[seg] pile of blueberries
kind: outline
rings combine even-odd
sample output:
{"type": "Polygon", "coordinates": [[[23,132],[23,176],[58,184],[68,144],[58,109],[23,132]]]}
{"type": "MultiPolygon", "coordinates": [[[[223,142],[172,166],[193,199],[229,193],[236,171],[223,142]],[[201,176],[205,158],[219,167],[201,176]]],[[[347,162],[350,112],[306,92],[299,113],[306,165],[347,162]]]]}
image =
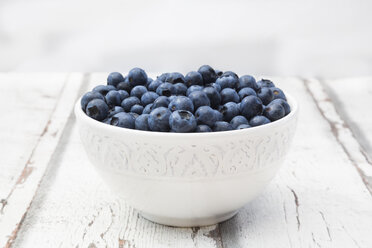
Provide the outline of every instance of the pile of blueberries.
{"type": "Polygon", "coordinates": [[[126,77],[117,72],[109,73],[107,80],[107,85],[98,85],[91,92],[87,92],[81,99],[81,107],[88,116],[96,120],[115,126],[139,130],[182,133],[191,132],[201,132],[224,131],[248,128],[265,124],[281,119],[290,112],[290,107],[282,90],[276,87],[272,81],[266,79],[262,79],[256,82],[255,78],[249,75],[239,76],[231,71],[222,72],[214,69],[208,65],[203,65],[196,71],[189,72],[185,76],[178,72],[168,73],[163,73],[154,80],[148,77],[145,71],[139,68],[132,68],[126,77]]]}

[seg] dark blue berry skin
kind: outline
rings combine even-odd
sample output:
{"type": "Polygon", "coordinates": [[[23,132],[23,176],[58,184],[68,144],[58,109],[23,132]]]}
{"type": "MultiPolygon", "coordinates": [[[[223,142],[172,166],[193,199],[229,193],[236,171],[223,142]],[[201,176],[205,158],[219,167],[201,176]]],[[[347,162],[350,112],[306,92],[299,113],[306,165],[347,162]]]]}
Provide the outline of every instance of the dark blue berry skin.
{"type": "Polygon", "coordinates": [[[240,98],[240,100],[244,99],[245,97],[250,95],[257,96],[257,95],[254,89],[247,87],[245,88],[240,89],[238,94],[240,98]]]}
{"type": "Polygon", "coordinates": [[[284,117],[285,115],[285,111],[283,106],[279,103],[274,103],[272,104],[268,104],[270,105],[266,106],[263,112],[263,115],[266,117],[271,121],[275,121],[280,119],[284,117]]]}
{"type": "Polygon", "coordinates": [[[174,83],[175,93],[177,95],[184,95],[182,96],[186,95],[187,89],[186,85],[182,83],[176,83],[175,85],[174,83]]]}
{"type": "Polygon", "coordinates": [[[233,130],[232,125],[230,123],[223,121],[219,121],[215,122],[215,123],[213,127],[213,130],[214,132],[225,131],[233,130]]]}
{"type": "Polygon", "coordinates": [[[233,129],[237,129],[238,126],[244,124],[248,124],[248,120],[243,116],[240,115],[236,116],[230,121],[231,126],[232,124],[233,129]]]}
{"type": "Polygon", "coordinates": [[[280,89],[275,87],[271,87],[270,90],[271,90],[273,94],[273,98],[276,99],[280,99],[287,100],[285,95],[283,91],[280,89]]]}
{"type": "Polygon", "coordinates": [[[145,86],[139,85],[134,87],[133,88],[130,93],[131,96],[134,96],[140,99],[141,99],[142,95],[147,92],[147,88],[145,86]]]}
{"type": "Polygon", "coordinates": [[[104,96],[110,91],[112,90],[116,90],[116,88],[114,86],[110,85],[99,85],[95,87],[94,87],[92,91],[95,92],[97,92],[104,96]]]}
{"type": "Polygon", "coordinates": [[[169,122],[169,118],[172,112],[167,108],[163,107],[159,107],[152,110],[148,118],[148,123],[150,130],[155,131],[166,132],[170,130],[169,122]]]}
{"type": "Polygon", "coordinates": [[[163,73],[159,76],[157,76],[157,80],[164,82],[165,82],[170,73],[163,73]]]}
{"type": "Polygon", "coordinates": [[[150,91],[156,92],[156,90],[163,82],[160,80],[155,80],[153,81],[149,84],[148,89],[150,91]]]}
{"type": "Polygon", "coordinates": [[[225,88],[233,88],[233,89],[237,87],[239,80],[231,76],[227,76],[225,77],[221,77],[216,80],[216,84],[218,84],[221,88],[222,91],[225,88]]]}
{"type": "Polygon", "coordinates": [[[252,127],[248,124],[242,124],[237,127],[234,129],[239,130],[248,128],[252,127]]]}
{"type": "Polygon", "coordinates": [[[129,92],[131,91],[132,87],[129,82],[127,78],[126,77],[125,81],[119,83],[116,87],[118,90],[123,90],[129,92]]]}
{"type": "Polygon", "coordinates": [[[195,91],[199,91],[203,90],[203,86],[197,85],[193,85],[191,86],[187,89],[186,96],[189,96],[189,94],[195,91]]]}
{"type": "Polygon", "coordinates": [[[141,102],[143,106],[147,106],[149,104],[154,102],[159,96],[159,95],[154,92],[147,92],[143,94],[141,98],[141,102]]]}
{"type": "Polygon", "coordinates": [[[213,84],[208,85],[214,88],[219,92],[222,90],[220,85],[215,83],[211,83],[213,84]]]}
{"type": "Polygon", "coordinates": [[[183,133],[192,132],[196,128],[197,124],[196,120],[194,116],[191,112],[184,110],[175,110],[171,115],[169,119],[169,125],[171,129],[171,131],[179,133],[183,133]]]}
{"type": "Polygon", "coordinates": [[[229,122],[233,119],[232,118],[240,114],[238,113],[240,112],[238,106],[235,102],[227,102],[229,103],[225,103],[224,105],[220,107],[219,112],[222,113],[224,121],[229,122]]]}
{"type": "Polygon", "coordinates": [[[254,77],[249,75],[245,75],[239,78],[238,90],[248,87],[253,89],[253,90],[257,91],[259,88],[254,77]]]}
{"type": "Polygon", "coordinates": [[[195,132],[199,132],[197,133],[204,132],[212,132],[212,130],[209,126],[205,125],[199,125],[195,128],[195,132]]]}
{"type": "Polygon", "coordinates": [[[161,107],[166,107],[167,109],[170,102],[168,97],[164,96],[159,96],[154,102],[152,108],[153,109],[161,107]]]}
{"type": "Polygon", "coordinates": [[[127,91],[123,90],[118,90],[118,93],[120,94],[120,98],[121,100],[122,101],[127,98],[129,97],[129,95],[127,91]]]}
{"type": "Polygon", "coordinates": [[[122,74],[118,72],[113,72],[109,74],[107,79],[107,83],[108,85],[112,85],[116,87],[119,83],[124,81],[124,78],[122,74]]]}
{"type": "Polygon", "coordinates": [[[223,75],[223,71],[217,70],[215,70],[217,77],[219,77],[223,75]]]}
{"type": "Polygon", "coordinates": [[[81,99],[81,107],[83,110],[85,112],[87,104],[92,100],[94,99],[98,99],[105,100],[104,95],[103,97],[100,93],[96,92],[88,92],[86,93],[85,93],[81,99]]]}
{"type": "Polygon", "coordinates": [[[174,94],[175,94],[175,89],[173,84],[169,83],[165,82],[167,83],[164,83],[160,84],[156,90],[156,93],[160,96],[166,96],[168,97],[174,94]]]}
{"type": "Polygon", "coordinates": [[[145,84],[146,88],[148,88],[148,87],[151,83],[153,80],[152,78],[148,77],[147,79],[146,86],[145,84]]]}
{"type": "Polygon", "coordinates": [[[271,81],[266,79],[262,79],[258,81],[257,80],[257,84],[259,88],[263,88],[266,87],[270,88],[271,87],[275,87],[274,83],[271,81]]]}
{"type": "Polygon", "coordinates": [[[129,112],[132,106],[137,105],[135,104],[140,104],[140,100],[136,97],[130,96],[132,97],[129,97],[123,100],[121,104],[122,108],[127,112],[129,112]]]}
{"type": "Polygon", "coordinates": [[[210,101],[207,95],[202,91],[192,91],[194,92],[190,93],[188,97],[190,98],[193,103],[194,107],[194,110],[196,110],[201,106],[210,106],[210,101]]]}
{"type": "Polygon", "coordinates": [[[129,112],[130,115],[135,119],[141,115],[138,114],[133,112],[129,112]]]}
{"type": "Polygon", "coordinates": [[[264,105],[268,105],[274,98],[273,93],[270,88],[265,87],[260,89],[259,89],[257,93],[257,96],[260,98],[264,105]]]}
{"type": "Polygon", "coordinates": [[[124,109],[123,108],[119,106],[114,106],[116,107],[111,108],[109,111],[108,117],[110,118],[111,117],[118,113],[123,112],[124,112],[124,109]]]}
{"type": "Polygon", "coordinates": [[[203,85],[203,79],[202,75],[198,72],[194,71],[190,71],[192,72],[187,73],[185,77],[185,84],[188,88],[189,87],[193,85],[203,85]]]}
{"type": "Polygon", "coordinates": [[[214,83],[215,82],[217,78],[217,74],[216,73],[212,67],[208,65],[202,65],[198,70],[198,72],[202,75],[203,81],[204,86],[206,84],[214,83]]]}
{"type": "Polygon", "coordinates": [[[120,127],[125,128],[134,129],[135,127],[135,119],[131,114],[123,112],[122,112],[115,114],[112,118],[110,123],[111,125],[120,127]]]}
{"type": "Polygon", "coordinates": [[[263,116],[256,116],[254,117],[250,120],[249,125],[252,127],[258,126],[270,123],[270,120],[267,118],[263,116]]]}
{"type": "Polygon", "coordinates": [[[238,80],[239,78],[237,74],[231,71],[227,71],[223,73],[220,77],[226,77],[231,76],[238,80]]]}
{"type": "Polygon", "coordinates": [[[176,98],[177,97],[179,96],[173,95],[168,97],[169,101],[170,102],[176,98]]]}
{"type": "Polygon", "coordinates": [[[140,130],[147,131],[149,130],[148,121],[149,114],[143,114],[139,116],[135,119],[135,129],[140,130]]]}
{"type": "Polygon", "coordinates": [[[144,107],[140,105],[136,104],[137,105],[134,105],[131,107],[130,112],[134,113],[138,113],[136,114],[141,115],[143,113],[144,107]]]}
{"type": "Polygon", "coordinates": [[[168,74],[168,76],[167,76],[165,81],[173,84],[179,83],[183,83],[185,82],[185,78],[184,77],[181,73],[177,72],[173,72],[173,73],[168,74]]]}
{"type": "Polygon", "coordinates": [[[220,93],[213,87],[211,86],[203,88],[203,91],[208,97],[209,98],[211,107],[215,109],[221,104],[221,97],[220,93]]]}
{"type": "Polygon", "coordinates": [[[291,110],[291,109],[288,103],[286,103],[288,102],[282,99],[275,99],[267,106],[270,106],[272,104],[278,104],[282,105],[285,111],[285,115],[289,114],[291,110]]]}
{"type": "Polygon", "coordinates": [[[110,117],[107,118],[101,121],[102,122],[106,124],[109,124],[110,125],[112,118],[110,117]]]}
{"type": "Polygon", "coordinates": [[[134,68],[130,70],[127,77],[129,82],[132,87],[139,85],[146,85],[147,81],[147,76],[146,72],[142,69],[138,68],[134,68]]]}
{"type": "Polygon", "coordinates": [[[242,115],[248,119],[248,120],[254,116],[263,114],[262,113],[263,108],[262,103],[262,102],[259,97],[253,96],[247,96],[241,101],[240,106],[240,111],[241,115],[242,115]]]}
{"type": "Polygon", "coordinates": [[[217,118],[216,112],[215,110],[208,106],[201,106],[196,110],[195,115],[198,124],[204,124],[213,127],[214,123],[216,122],[218,117],[217,118]]]}
{"type": "MultiPolygon", "coordinates": [[[[223,114],[218,110],[214,110],[215,112],[216,120],[219,121],[223,121],[223,114]]],[[[223,108],[223,106],[220,107],[223,108]]]]}
{"type": "Polygon", "coordinates": [[[146,105],[142,113],[143,114],[150,114],[150,113],[152,110],[153,103],[146,105]]]}
{"type": "Polygon", "coordinates": [[[86,114],[90,117],[96,120],[101,121],[105,119],[108,115],[109,111],[109,108],[105,101],[104,101],[100,99],[92,99],[87,105],[86,110],[86,114]]]}
{"type": "Polygon", "coordinates": [[[109,107],[118,106],[121,104],[121,96],[119,92],[115,90],[112,90],[107,93],[105,97],[106,103],[107,103],[109,107]]]}
{"type": "Polygon", "coordinates": [[[194,112],[194,107],[193,103],[191,99],[185,96],[177,96],[169,103],[168,108],[172,111],[180,110],[184,110],[192,112],[194,112]]]}
{"type": "Polygon", "coordinates": [[[240,102],[240,98],[238,94],[235,89],[228,88],[224,88],[220,93],[221,97],[221,101],[223,105],[224,104],[228,102],[233,102],[237,103],[240,102]]]}

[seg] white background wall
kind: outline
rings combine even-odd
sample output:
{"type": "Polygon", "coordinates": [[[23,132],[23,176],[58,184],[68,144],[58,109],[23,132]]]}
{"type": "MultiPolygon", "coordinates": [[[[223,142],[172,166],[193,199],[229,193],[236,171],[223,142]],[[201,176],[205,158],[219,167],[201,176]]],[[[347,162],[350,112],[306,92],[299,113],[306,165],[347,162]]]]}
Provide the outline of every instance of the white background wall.
{"type": "Polygon", "coordinates": [[[221,69],[232,69],[240,73],[334,77],[372,75],[372,1],[344,0],[316,0],[310,1],[272,0],[228,1],[216,0],[190,1],[142,0],[137,1],[123,0],[90,1],[80,0],[0,0],[0,71],[126,71],[135,66],[140,66],[149,71],[177,71],[186,72],[206,63],[221,69]]]}

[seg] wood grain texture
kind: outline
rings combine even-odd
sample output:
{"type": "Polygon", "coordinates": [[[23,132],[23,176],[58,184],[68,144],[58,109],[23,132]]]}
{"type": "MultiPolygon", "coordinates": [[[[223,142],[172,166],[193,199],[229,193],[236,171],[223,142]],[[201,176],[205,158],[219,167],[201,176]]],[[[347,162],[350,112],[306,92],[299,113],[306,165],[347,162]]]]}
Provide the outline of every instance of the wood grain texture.
{"type": "MultiPolygon", "coordinates": [[[[6,126],[12,129],[12,134],[29,138],[33,135],[26,132],[31,131],[36,134],[35,141],[30,141],[33,145],[32,149],[25,154],[20,152],[18,156],[25,156],[26,162],[20,165],[20,170],[16,171],[12,171],[15,181],[5,197],[2,201],[2,209],[0,217],[0,243],[1,247],[10,247],[16,237],[29,208],[55,148],[58,144],[64,127],[72,110],[73,105],[80,87],[82,80],[81,74],[72,74],[50,77],[45,76],[41,77],[27,75],[20,79],[14,80],[12,86],[8,85],[11,91],[14,86],[18,91],[18,95],[14,96],[13,100],[18,101],[22,104],[16,113],[21,114],[18,121],[13,125],[6,126]],[[26,90],[29,86],[25,86],[31,82],[36,82],[30,90],[26,90]],[[27,131],[29,122],[35,129],[27,131]],[[55,84],[55,90],[49,90],[53,88],[55,84]],[[50,100],[45,102],[44,98],[50,100]],[[37,130],[38,125],[41,130],[37,130]],[[32,94],[33,89],[36,93],[32,94]]],[[[20,143],[22,147],[22,140],[16,140],[12,144],[16,149],[20,143]]],[[[11,170],[12,163],[9,163],[5,169],[11,170]]],[[[1,148],[6,147],[10,144],[3,143],[1,148]]],[[[6,156],[10,154],[3,154],[6,156]]]]}

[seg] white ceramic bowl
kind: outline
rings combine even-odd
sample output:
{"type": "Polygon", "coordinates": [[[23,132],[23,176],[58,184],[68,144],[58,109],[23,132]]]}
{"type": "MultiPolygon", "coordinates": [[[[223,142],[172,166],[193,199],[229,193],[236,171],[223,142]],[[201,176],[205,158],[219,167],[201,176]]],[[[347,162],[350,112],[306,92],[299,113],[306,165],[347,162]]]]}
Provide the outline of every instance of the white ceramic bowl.
{"type": "Polygon", "coordinates": [[[275,122],[261,126],[247,129],[231,131],[206,133],[168,133],[132,130],[108,125],[97,121],[89,117],[81,110],[80,100],[76,103],[75,112],[82,142],[90,160],[109,187],[136,209],[140,211],[142,216],[157,223],[174,226],[201,226],[214,224],[228,219],[235,215],[239,209],[260,193],[276,174],[288,150],[295,131],[298,109],[297,104],[293,98],[287,95],[288,101],[291,107],[291,113],[285,117],[275,122]]]}

